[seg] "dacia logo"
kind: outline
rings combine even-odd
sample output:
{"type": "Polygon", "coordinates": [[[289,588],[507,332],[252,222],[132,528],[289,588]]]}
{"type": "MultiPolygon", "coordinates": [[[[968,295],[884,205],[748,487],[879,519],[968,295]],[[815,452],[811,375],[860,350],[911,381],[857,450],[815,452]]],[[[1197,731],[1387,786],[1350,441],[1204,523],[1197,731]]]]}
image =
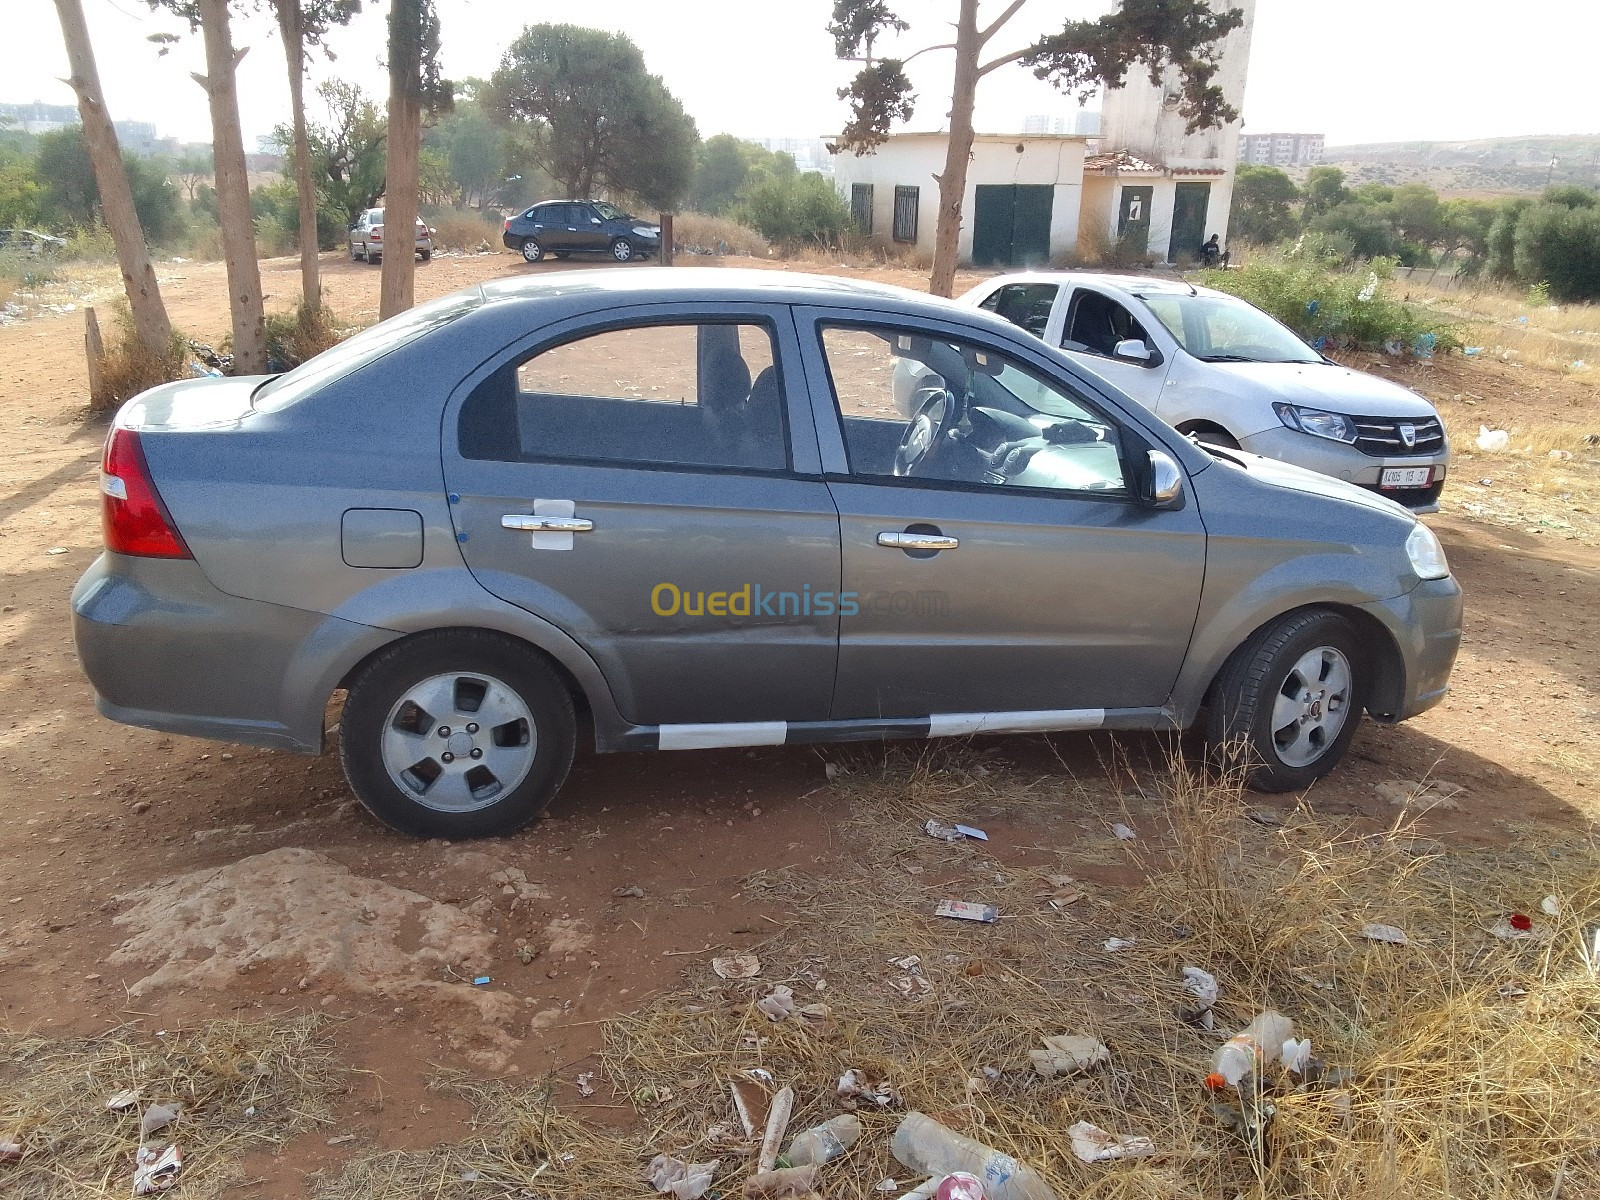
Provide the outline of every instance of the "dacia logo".
{"type": "Polygon", "coordinates": [[[1414,424],[1406,423],[1401,423],[1398,427],[1399,436],[1404,446],[1408,449],[1414,448],[1416,443],[1416,428],[1414,424]]]}

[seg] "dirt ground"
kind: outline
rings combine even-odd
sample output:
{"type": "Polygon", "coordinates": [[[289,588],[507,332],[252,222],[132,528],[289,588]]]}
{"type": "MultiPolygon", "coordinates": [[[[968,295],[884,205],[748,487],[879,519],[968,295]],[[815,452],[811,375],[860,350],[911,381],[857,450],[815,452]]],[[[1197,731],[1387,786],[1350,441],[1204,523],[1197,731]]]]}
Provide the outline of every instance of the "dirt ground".
{"type": "MultiPolygon", "coordinates": [[[[843,753],[826,747],[581,758],[548,819],[514,838],[458,846],[411,841],[382,829],[353,803],[333,756],[315,760],[128,729],[99,718],[73,655],[67,593],[101,548],[96,474],[104,424],[86,419],[81,314],[44,311],[0,329],[0,566],[0,691],[8,709],[0,726],[0,1030],[82,1036],[120,1027],[179,1029],[209,1017],[318,1011],[336,1018],[338,1051],[356,1072],[328,1127],[246,1165],[250,1197],[305,1196],[309,1175],[376,1147],[422,1147],[462,1136],[466,1106],[425,1089],[439,1068],[558,1077],[563,1097],[612,1122],[630,1114],[605,1094],[582,1100],[572,1081],[593,1063],[603,1022],[688,977],[705,980],[711,956],[749,949],[782,932],[785,906],[745,881],[756,871],[827,872],[845,823],[824,767],[843,753]]],[[[1421,831],[1442,842],[1485,847],[1535,829],[1552,845],[1591,838],[1600,803],[1594,735],[1600,722],[1597,518],[1588,506],[1600,458],[1581,438],[1600,429],[1595,390],[1579,377],[1461,360],[1397,372],[1439,401],[1462,451],[1434,526],[1467,593],[1466,639],[1447,703],[1402,728],[1364,727],[1347,764],[1313,794],[1317,809],[1381,826],[1396,816],[1375,785],[1432,774],[1466,788],[1457,803],[1421,817],[1421,831]],[[1556,476],[1542,454],[1477,457],[1471,443],[1478,424],[1554,429],[1575,448],[1556,476]]],[[[978,739],[1043,778],[1086,789],[1137,823],[1149,804],[1105,763],[1124,755],[1137,772],[1167,752],[1158,738],[1063,736],[978,739]]],[[[1082,842],[1084,874],[1114,887],[1120,868],[1082,827],[1057,828],[1022,809],[999,817],[990,851],[1007,868],[1026,864],[1034,846],[1082,842]]],[[[220,338],[226,321],[222,264],[165,263],[159,275],[174,323],[202,339],[220,338]]],[[[480,280],[548,270],[498,255],[439,258],[417,270],[419,300],[480,280]]],[[[324,258],[329,304],[349,320],[375,320],[379,271],[329,255],[324,258]]],[[[288,306],[298,293],[295,261],[264,263],[269,308],[288,306]]],[[[114,280],[99,277],[72,301],[112,299],[114,280]]],[[[839,271],[920,287],[912,271],[839,271]]],[[[1261,808],[1288,808],[1292,798],[1263,798],[1261,808]]]]}

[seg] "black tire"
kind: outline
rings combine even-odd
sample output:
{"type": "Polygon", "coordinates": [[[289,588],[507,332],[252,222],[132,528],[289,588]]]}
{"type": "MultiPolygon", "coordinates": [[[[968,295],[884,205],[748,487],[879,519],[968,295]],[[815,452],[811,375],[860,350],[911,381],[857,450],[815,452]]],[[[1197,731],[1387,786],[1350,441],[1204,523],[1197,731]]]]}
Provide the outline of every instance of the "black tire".
{"type": "MultiPolygon", "coordinates": [[[[1354,736],[1363,711],[1368,687],[1368,658],[1356,630],[1342,617],[1322,609],[1308,609],[1286,615],[1252,637],[1232,655],[1217,678],[1209,696],[1205,735],[1211,759],[1226,768],[1244,768],[1246,786],[1265,793],[1304,790],[1336,767],[1354,736]],[[1314,740],[1321,726],[1315,722],[1306,734],[1316,755],[1312,761],[1289,761],[1274,731],[1274,714],[1281,695],[1291,707],[1301,702],[1293,695],[1296,665],[1320,648],[1342,654],[1350,679],[1337,711],[1344,713],[1341,726],[1317,744],[1314,740]]],[[[1298,737],[1294,724],[1281,727],[1298,737]]]]}
{"type": "Polygon", "coordinates": [[[531,264],[540,262],[544,258],[545,252],[541,243],[535,238],[530,237],[523,240],[520,246],[520,252],[525,261],[531,264]]]}
{"type": "Polygon", "coordinates": [[[420,258],[422,262],[427,262],[431,261],[432,253],[432,249],[424,249],[419,252],[420,258]]]}
{"type": "Polygon", "coordinates": [[[352,261],[360,261],[363,256],[362,251],[353,246],[350,249],[350,257],[352,261]]]}
{"type": "Polygon", "coordinates": [[[369,246],[365,253],[365,261],[371,265],[381,265],[382,259],[382,252],[375,253],[369,246]]]}
{"type": "Polygon", "coordinates": [[[610,251],[612,258],[619,263],[631,262],[636,256],[636,252],[631,242],[626,237],[617,237],[611,242],[610,251]]]}
{"type": "Polygon", "coordinates": [[[568,773],[576,743],[576,720],[571,696],[563,681],[539,651],[504,635],[482,630],[444,630],[412,636],[374,656],[350,685],[341,721],[340,758],[351,789],[370,812],[390,827],[413,836],[459,839],[507,835],[532,822],[552,800],[568,773]],[[516,696],[531,715],[533,759],[521,781],[482,806],[463,811],[446,811],[426,804],[396,782],[385,765],[382,746],[387,723],[409,690],[432,677],[455,672],[488,675],[516,696]]]}

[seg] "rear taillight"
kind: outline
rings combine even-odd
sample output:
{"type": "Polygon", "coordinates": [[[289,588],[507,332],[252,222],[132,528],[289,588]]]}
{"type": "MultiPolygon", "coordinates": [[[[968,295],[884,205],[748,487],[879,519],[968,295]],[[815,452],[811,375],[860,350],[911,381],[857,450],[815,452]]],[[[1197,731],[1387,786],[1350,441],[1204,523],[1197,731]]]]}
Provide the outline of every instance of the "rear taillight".
{"type": "Polygon", "coordinates": [[[374,229],[369,236],[369,241],[382,241],[382,233],[381,229],[374,229]]]}
{"type": "Polygon", "coordinates": [[[104,540],[108,550],[130,556],[169,558],[192,558],[191,554],[176,529],[167,510],[153,484],[137,432],[124,428],[114,428],[107,440],[103,458],[101,481],[104,540]]]}
{"type": "Polygon", "coordinates": [[[503,228],[503,232],[510,232],[511,221],[508,217],[504,222],[503,228]]]}

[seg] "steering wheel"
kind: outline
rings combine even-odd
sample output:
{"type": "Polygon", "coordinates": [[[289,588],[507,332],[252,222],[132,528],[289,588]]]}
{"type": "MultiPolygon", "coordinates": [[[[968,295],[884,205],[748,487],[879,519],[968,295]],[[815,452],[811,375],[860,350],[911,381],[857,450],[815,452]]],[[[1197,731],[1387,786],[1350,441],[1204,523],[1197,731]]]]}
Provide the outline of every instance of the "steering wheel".
{"type": "Polygon", "coordinates": [[[949,389],[930,387],[921,389],[916,394],[919,399],[915,414],[907,426],[894,456],[893,474],[897,477],[910,477],[937,455],[937,450],[958,422],[961,407],[957,395],[949,389]]]}

